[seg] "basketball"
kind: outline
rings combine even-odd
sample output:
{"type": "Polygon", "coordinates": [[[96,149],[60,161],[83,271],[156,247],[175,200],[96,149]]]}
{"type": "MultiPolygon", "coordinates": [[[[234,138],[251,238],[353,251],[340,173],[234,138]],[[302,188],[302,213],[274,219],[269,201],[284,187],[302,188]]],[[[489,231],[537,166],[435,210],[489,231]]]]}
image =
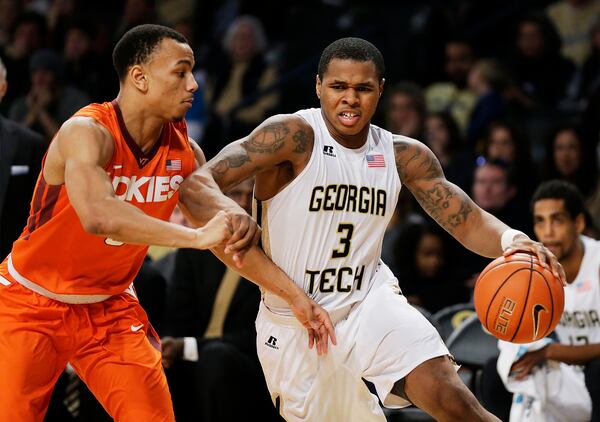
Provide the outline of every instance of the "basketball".
{"type": "Polygon", "coordinates": [[[494,260],[482,271],[477,280],[474,291],[474,303],[477,314],[484,327],[493,335],[499,339],[514,343],[529,343],[545,337],[551,332],[560,320],[564,306],[564,291],[560,279],[556,278],[549,269],[543,267],[536,256],[524,253],[516,253],[506,257],[502,256],[494,260]]]}

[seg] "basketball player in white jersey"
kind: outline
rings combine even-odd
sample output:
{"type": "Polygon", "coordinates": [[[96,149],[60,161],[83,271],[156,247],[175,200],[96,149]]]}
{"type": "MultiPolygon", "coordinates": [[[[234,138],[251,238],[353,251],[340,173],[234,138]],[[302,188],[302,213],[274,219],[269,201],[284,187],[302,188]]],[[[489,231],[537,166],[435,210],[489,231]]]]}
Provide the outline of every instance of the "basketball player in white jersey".
{"type": "Polygon", "coordinates": [[[382,55],[370,42],[355,38],[343,38],[329,45],[321,55],[315,89],[322,107],[269,118],[244,139],[231,143],[182,185],[182,200],[190,214],[201,220],[194,197],[207,201],[222,201],[222,195],[214,195],[255,174],[256,217],[262,228],[262,246],[267,255],[312,298],[329,312],[336,326],[338,344],[326,355],[311,354],[305,346],[306,333],[293,317],[286,304],[265,290],[257,319],[257,341],[258,353],[272,398],[287,421],[386,421],[376,397],[370,393],[362,379],[372,382],[385,407],[403,407],[413,403],[439,420],[496,420],[477,401],[457,375],[449,354],[436,330],[401,295],[395,277],[380,259],[383,236],[396,204],[402,183],[408,187],[427,212],[470,250],[489,257],[497,257],[507,249],[534,252],[560,277],[563,271],[551,252],[477,207],[463,191],[445,179],[439,163],[429,149],[418,141],[394,134],[370,124],[384,86],[384,65],[382,55]]]}
{"type": "Polygon", "coordinates": [[[532,199],[535,234],[540,241],[555,254],[565,271],[568,284],[565,289],[565,306],[561,320],[555,329],[559,342],[551,344],[540,350],[525,354],[513,367],[513,371],[520,372],[520,380],[528,375],[534,367],[547,359],[563,362],[568,364],[585,366],[585,383],[592,399],[592,421],[596,422],[600,421],[600,242],[582,235],[585,225],[583,198],[575,186],[563,181],[553,180],[544,183],[538,187],[532,199]]]}

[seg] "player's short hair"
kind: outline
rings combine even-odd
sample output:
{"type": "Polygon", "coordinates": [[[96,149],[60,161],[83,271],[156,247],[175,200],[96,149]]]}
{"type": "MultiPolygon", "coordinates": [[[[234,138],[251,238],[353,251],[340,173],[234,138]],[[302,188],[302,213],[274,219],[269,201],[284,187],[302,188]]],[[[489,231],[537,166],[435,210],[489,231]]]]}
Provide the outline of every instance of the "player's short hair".
{"type": "Polygon", "coordinates": [[[371,61],[375,64],[376,69],[380,82],[385,76],[385,66],[383,57],[380,51],[371,43],[361,38],[348,37],[339,39],[335,41],[325,48],[320,58],[318,69],[318,77],[322,80],[325,72],[326,72],[330,62],[334,59],[351,60],[362,62],[371,61]]]}
{"type": "Polygon", "coordinates": [[[531,202],[531,207],[532,211],[536,202],[545,199],[563,199],[566,210],[572,219],[574,219],[581,214],[585,214],[584,198],[576,186],[563,180],[554,179],[541,183],[534,193],[531,202]]]}
{"type": "Polygon", "coordinates": [[[187,39],[180,33],[170,28],[164,26],[152,24],[143,24],[135,27],[125,33],[117,43],[113,51],[113,64],[120,81],[123,81],[129,68],[135,65],[147,63],[150,57],[162,40],[166,38],[172,39],[178,42],[188,44],[187,39]]]}

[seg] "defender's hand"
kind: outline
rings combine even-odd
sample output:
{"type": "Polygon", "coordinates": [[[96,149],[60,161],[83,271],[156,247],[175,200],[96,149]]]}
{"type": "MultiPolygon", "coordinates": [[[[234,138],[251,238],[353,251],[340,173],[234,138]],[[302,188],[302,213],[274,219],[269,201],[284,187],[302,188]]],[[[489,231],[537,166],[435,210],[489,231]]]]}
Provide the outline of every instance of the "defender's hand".
{"type": "Polygon", "coordinates": [[[242,213],[231,215],[231,220],[233,233],[227,242],[225,248],[225,253],[229,254],[233,254],[233,259],[238,267],[242,266],[244,256],[249,249],[258,243],[261,235],[261,230],[257,223],[248,214],[242,213]]]}
{"type": "Polygon", "coordinates": [[[556,277],[562,282],[563,286],[566,286],[566,276],[563,268],[554,254],[541,243],[534,241],[523,236],[521,235],[515,237],[511,245],[504,251],[503,255],[508,256],[517,252],[524,252],[533,254],[539,259],[540,263],[550,269],[554,275],[556,277]]]}
{"type": "Polygon", "coordinates": [[[309,339],[309,347],[311,350],[316,343],[318,356],[328,352],[328,347],[329,337],[333,345],[337,344],[335,333],[335,329],[327,311],[303,293],[305,292],[300,292],[290,301],[290,306],[295,316],[308,331],[309,339]]]}
{"type": "Polygon", "coordinates": [[[219,211],[207,224],[202,227],[197,229],[196,244],[192,247],[199,249],[208,249],[222,244],[229,239],[233,231],[231,219],[231,215],[225,211],[219,211]]]}

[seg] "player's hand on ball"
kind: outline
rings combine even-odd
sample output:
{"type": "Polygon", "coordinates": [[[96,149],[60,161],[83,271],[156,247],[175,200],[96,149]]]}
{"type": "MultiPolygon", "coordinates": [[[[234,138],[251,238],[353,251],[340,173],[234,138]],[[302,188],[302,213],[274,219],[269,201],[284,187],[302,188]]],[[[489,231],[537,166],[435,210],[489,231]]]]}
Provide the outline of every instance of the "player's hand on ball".
{"type": "Polygon", "coordinates": [[[225,211],[220,211],[205,225],[197,229],[197,242],[195,246],[198,249],[209,249],[224,243],[232,236],[233,228],[231,218],[231,214],[225,211]]]}
{"type": "Polygon", "coordinates": [[[566,286],[566,276],[563,268],[554,254],[541,243],[534,241],[523,236],[516,236],[510,246],[505,250],[503,255],[506,256],[519,252],[524,252],[534,254],[543,266],[547,266],[552,272],[556,278],[557,278],[562,282],[563,286],[566,286]]]}
{"type": "Polygon", "coordinates": [[[162,357],[162,363],[165,368],[170,368],[174,362],[180,359],[183,355],[184,342],[183,338],[175,338],[167,336],[161,339],[162,357]]]}
{"type": "Polygon", "coordinates": [[[291,301],[290,306],[293,312],[296,317],[308,331],[309,341],[309,348],[311,349],[316,345],[318,355],[322,355],[328,352],[329,337],[335,346],[337,342],[335,334],[335,329],[327,311],[310,298],[303,292],[299,292],[291,301]]]}
{"type": "Polygon", "coordinates": [[[241,267],[245,253],[253,246],[257,244],[261,235],[261,229],[251,216],[244,213],[236,213],[231,216],[232,229],[233,233],[227,242],[225,248],[225,253],[229,254],[233,254],[233,259],[237,266],[241,267]]]}

